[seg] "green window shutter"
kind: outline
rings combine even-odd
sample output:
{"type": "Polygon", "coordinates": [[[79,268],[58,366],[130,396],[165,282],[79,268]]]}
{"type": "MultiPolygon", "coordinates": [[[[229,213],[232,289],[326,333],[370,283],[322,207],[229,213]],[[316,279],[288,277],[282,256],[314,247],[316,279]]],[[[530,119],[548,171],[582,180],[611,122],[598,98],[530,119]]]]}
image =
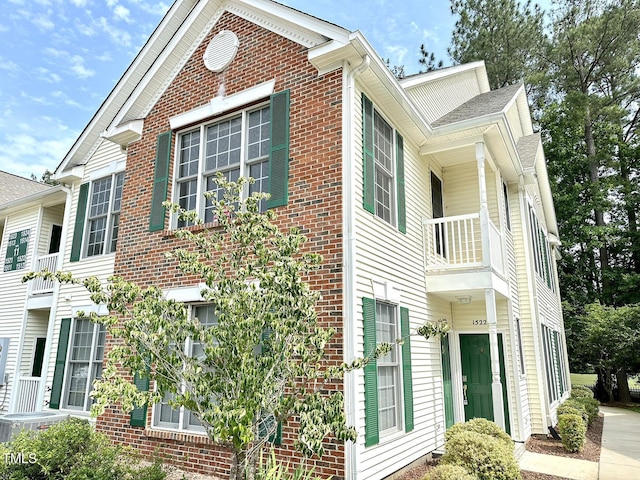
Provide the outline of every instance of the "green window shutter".
{"type": "Polygon", "coordinates": [[[154,179],[152,195],[150,221],[149,231],[152,232],[164,229],[166,210],[162,203],[166,201],[169,181],[169,170],[171,151],[172,132],[169,131],[158,135],[155,163],[154,179]]]}
{"type": "Polygon", "coordinates": [[[405,185],[404,151],[403,142],[403,137],[396,131],[396,170],[397,192],[397,204],[398,224],[398,228],[402,233],[406,233],[406,208],[405,185]]]}
{"type": "MultiPolygon", "coordinates": [[[[136,407],[131,411],[130,416],[130,425],[138,427],[146,427],[147,410],[147,406],[146,404],[140,407],[136,407]]],[[[149,389],[150,380],[149,375],[141,376],[135,373],[134,378],[134,383],[139,391],[148,391],[149,389]]]]}
{"type": "MultiPolygon", "coordinates": [[[[365,384],[365,446],[370,446],[379,443],[378,413],[377,363],[375,358],[371,358],[369,362],[364,368],[365,384]]],[[[363,298],[364,340],[364,354],[365,358],[375,352],[376,346],[376,336],[375,299],[363,298]]]]}
{"type": "Polygon", "coordinates": [[[288,201],[289,135],[290,99],[290,94],[289,89],[285,91],[273,94],[270,101],[270,133],[271,145],[269,163],[269,192],[271,196],[267,203],[267,208],[272,208],[286,205],[288,201]]]}
{"type": "Polygon", "coordinates": [[[405,432],[413,431],[414,426],[413,393],[412,379],[411,356],[410,327],[409,316],[409,312],[408,308],[400,307],[401,335],[403,340],[402,351],[403,388],[405,424],[405,432]]]}
{"type": "Polygon", "coordinates": [[[374,135],[373,124],[373,105],[363,92],[362,97],[362,123],[363,137],[362,141],[363,145],[363,206],[365,210],[375,214],[375,166],[373,141],[374,135]]]}
{"type": "Polygon", "coordinates": [[[61,324],[60,333],[58,342],[54,373],[53,378],[49,408],[59,409],[64,375],[65,370],[71,323],[71,318],[63,318],[61,324]]]}
{"type": "Polygon", "coordinates": [[[85,183],[80,185],[78,201],[74,229],[71,252],[70,261],[73,262],[79,261],[81,256],[83,234],[85,222],[87,205],[89,187],[89,183],[85,183]]]}

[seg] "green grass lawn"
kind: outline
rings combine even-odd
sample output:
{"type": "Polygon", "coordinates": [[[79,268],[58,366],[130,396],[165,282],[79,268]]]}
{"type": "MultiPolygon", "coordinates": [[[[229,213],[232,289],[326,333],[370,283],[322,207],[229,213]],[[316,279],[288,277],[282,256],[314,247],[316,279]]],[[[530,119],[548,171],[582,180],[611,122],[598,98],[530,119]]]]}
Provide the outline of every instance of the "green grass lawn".
{"type": "MultiPolygon", "coordinates": [[[[570,375],[571,385],[578,385],[593,386],[596,381],[596,374],[581,374],[571,373],[570,375]]],[[[637,379],[633,379],[629,378],[629,388],[640,388],[640,383],[637,379]]]]}

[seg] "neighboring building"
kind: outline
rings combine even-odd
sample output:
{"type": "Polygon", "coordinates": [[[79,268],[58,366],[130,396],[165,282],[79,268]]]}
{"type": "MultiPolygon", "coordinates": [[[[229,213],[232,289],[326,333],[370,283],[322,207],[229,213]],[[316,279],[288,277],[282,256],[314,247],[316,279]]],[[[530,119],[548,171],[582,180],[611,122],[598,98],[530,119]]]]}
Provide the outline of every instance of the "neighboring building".
{"type": "MultiPolygon", "coordinates": [[[[381,479],[443,445],[446,427],[474,416],[490,418],[505,428],[516,442],[523,442],[533,433],[544,433],[554,421],[557,404],[568,394],[568,368],[556,271],[557,229],[540,137],[533,130],[524,87],[520,84],[491,92],[482,62],[448,68],[397,81],[363,36],[268,0],[177,0],[54,173],[73,192],[64,213],[70,218],[61,267],[80,276],[116,274],[145,285],[155,284],[199,313],[207,309],[200,299],[198,279],[180,274],[163,254],[179,245],[172,232],[183,227],[161,207],[168,198],[210,219],[202,196],[217,171],[231,179],[249,175],[259,180],[254,187],[272,193],[268,206],[276,210],[281,227],[300,226],[309,239],[309,248],[324,256],[324,265],[310,280],[323,296],[318,310],[323,323],[337,329],[330,357],[337,363],[363,355],[366,346],[403,335],[428,321],[448,323],[453,329],[443,339],[414,337],[396,354],[349,375],[342,386],[348,420],[360,432],[356,443],[330,441],[324,458],[315,462],[317,474],[352,479],[381,479]]],[[[103,329],[76,314],[96,308],[81,287],[60,286],[46,379],[51,391],[44,399],[50,409],[85,416],[90,406],[90,381],[100,375],[106,339],[103,329]]],[[[156,451],[175,460],[182,468],[225,475],[229,456],[208,441],[186,411],[173,411],[163,404],[127,415],[111,409],[97,420],[97,428],[149,455],[156,451]]],[[[292,433],[285,427],[281,449],[292,451],[292,433]]]]}
{"type": "Polygon", "coordinates": [[[57,286],[54,282],[38,279],[24,284],[20,281],[27,272],[47,269],[54,272],[61,266],[60,247],[64,232],[65,219],[64,215],[67,192],[63,187],[54,187],[0,171],[0,275],[0,368],[0,413],[32,412],[40,409],[43,404],[46,384],[43,377],[50,356],[57,298],[57,286]]]}

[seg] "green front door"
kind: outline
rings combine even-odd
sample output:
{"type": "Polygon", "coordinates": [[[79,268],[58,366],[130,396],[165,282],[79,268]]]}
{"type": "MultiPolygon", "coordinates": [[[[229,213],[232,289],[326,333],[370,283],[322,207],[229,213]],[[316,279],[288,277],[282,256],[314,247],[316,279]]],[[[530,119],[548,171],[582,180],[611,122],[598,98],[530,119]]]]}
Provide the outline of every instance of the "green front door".
{"type": "MultiPolygon", "coordinates": [[[[492,381],[489,338],[489,334],[469,334],[460,336],[460,344],[462,363],[463,397],[465,416],[465,421],[477,417],[494,421],[492,391],[492,381]]],[[[506,376],[503,349],[502,335],[498,333],[498,347],[506,432],[510,434],[510,423],[506,383],[506,376]]]]}
{"type": "Polygon", "coordinates": [[[460,346],[462,362],[463,399],[465,415],[465,421],[477,417],[484,418],[494,421],[492,394],[491,388],[492,380],[491,371],[489,334],[466,334],[460,336],[460,346]]]}

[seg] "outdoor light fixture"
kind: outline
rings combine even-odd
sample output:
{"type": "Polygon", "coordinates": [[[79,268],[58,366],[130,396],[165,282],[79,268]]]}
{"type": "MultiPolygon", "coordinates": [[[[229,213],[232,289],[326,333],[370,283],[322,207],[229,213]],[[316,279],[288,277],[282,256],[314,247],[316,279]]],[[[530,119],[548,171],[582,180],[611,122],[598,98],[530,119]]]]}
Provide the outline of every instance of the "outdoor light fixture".
{"type": "Polygon", "coordinates": [[[464,295],[462,296],[456,296],[457,301],[462,305],[465,305],[470,303],[472,299],[472,296],[470,295],[464,295]]]}

